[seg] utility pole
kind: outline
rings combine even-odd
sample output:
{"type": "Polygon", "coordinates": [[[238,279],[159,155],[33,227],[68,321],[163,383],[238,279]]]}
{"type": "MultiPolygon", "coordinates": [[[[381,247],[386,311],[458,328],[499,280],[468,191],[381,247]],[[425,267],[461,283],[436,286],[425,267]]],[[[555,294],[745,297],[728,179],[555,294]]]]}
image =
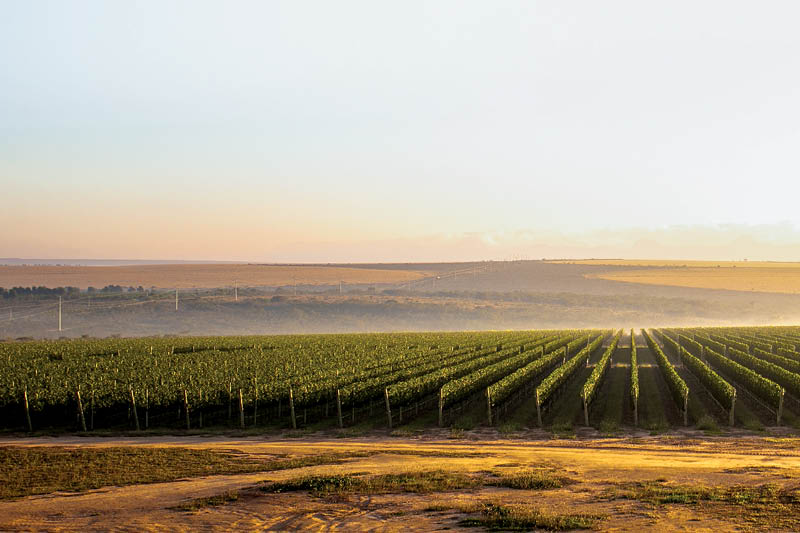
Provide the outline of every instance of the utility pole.
{"type": "Polygon", "coordinates": [[[234,291],[235,301],[239,302],[238,301],[238,281],[235,280],[234,285],[234,291]]]}
{"type": "Polygon", "coordinates": [[[297,296],[297,280],[298,279],[294,278],[294,296],[297,296]]]}
{"type": "Polygon", "coordinates": [[[61,332],[62,330],[62,298],[63,297],[59,296],[58,317],[58,331],[61,332]]]}
{"type": "Polygon", "coordinates": [[[342,281],[340,281],[339,284],[339,294],[341,295],[343,291],[342,288],[342,281]]]}
{"type": "Polygon", "coordinates": [[[178,311],[179,300],[178,299],[178,290],[176,287],[175,294],[175,310],[178,311]]]}

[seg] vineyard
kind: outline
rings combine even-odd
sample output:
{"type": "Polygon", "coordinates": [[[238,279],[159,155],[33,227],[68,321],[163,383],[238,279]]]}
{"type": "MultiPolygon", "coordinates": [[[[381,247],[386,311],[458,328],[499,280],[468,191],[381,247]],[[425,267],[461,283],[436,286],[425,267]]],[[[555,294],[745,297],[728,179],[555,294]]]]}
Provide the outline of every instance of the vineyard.
{"type": "Polygon", "coordinates": [[[800,428],[800,327],[754,327],[627,330],[556,330],[425,333],[115,339],[0,343],[0,429],[7,431],[144,431],[150,429],[246,428],[251,430],[318,429],[356,427],[365,429],[493,426],[503,428],[542,427],[560,429],[587,426],[606,431],[629,429],[663,430],[688,426],[709,429],[731,426],[758,431],[770,427],[800,428]]]}

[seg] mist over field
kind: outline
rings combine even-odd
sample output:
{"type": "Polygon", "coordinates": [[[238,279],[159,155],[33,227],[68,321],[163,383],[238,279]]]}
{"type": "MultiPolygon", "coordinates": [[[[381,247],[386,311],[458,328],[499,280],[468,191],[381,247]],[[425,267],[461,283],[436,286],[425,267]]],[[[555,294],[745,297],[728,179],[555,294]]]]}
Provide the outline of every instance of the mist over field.
{"type": "MultiPolygon", "coordinates": [[[[203,265],[178,267],[184,277],[175,310],[175,291],[166,284],[142,287],[130,282],[119,285],[120,281],[135,276],[138,267],[67,269],[57,280],[95,280],[96,290],[72,292],[63,296],[62,331],[58,331],[58,295],[22,295],[0,298],[0,338],[35,338],[170,335],[211,335],[453,330],[587,328],[624,328],[632,325],[671,326],[790,324],[800,322],[800,295],[641,284],[601,278],[642,271],[642,267],[554,263],[538,261],[501,262],[349,265],[345,268],[335,266],[293,267],[203,265]],[[272,286],[254,283],[258,278],[284,280],[272,286]],[[217,280],[238,275],[240,281],[221,284],[217,280]],[[337,283],[344,275],[351,276],[347,282],[337,283]],[[204,275],[193,279],[192,273],[204,275]]],[[[177,267],[148,267],[147,279],[173,280],[177,267]]],[[[0,277],[9,283],[23,272],[11,267],[0,271],[0,277]]],[[[654,272],[671,272],[663,267],[647,267],[654,272]]],[[[716,274],[717,269],[706,266],[705,273],[716,274]]]]}

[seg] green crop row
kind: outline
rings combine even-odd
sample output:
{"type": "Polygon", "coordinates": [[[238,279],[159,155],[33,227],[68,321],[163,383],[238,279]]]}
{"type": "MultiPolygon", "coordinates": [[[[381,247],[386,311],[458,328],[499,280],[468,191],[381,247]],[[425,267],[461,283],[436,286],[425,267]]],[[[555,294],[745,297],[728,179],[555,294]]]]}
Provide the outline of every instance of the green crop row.
{"type": "MultiPolygon", "coordinates": [[[[733,365],[727,365],[730,367],[737,364],[732,371],[735,379],[765,401],[771,402],[776,409],[778,408],[784,393],[784,388],[788,390],[793,394],[800,394],[800,376],[777,365],[741,351],[734,349],[728,349],[728,358],[733,365]]],[[[713,363],[719,354],[712,352],[708,357],[713,363]]]]}
{"type": "Polygon", "coordinates": [[[611,358],[616,350],[620,338],[622,334],[622,329],[613,337],[611,344],[607,347],[605,351],[584,384],[581,395],[586,405],[590,404],[594,397],[610,364],[611,358]]]}
{"type": "Polygon", "coordinates": [[[555,362],[566,358],[566,347],[562,347],[539,358],[510,374],[488,387],[490,401],[492,407],[499,405],[507,398],[527,382],[530,381],[552,366],[555,362]]]}
{"type": "MultiPolygon", "coordinates": [[[[398,403],[402,405],[425,397],[439,391],[447,383],[494,364],[518,354],[517,349],[513,348],[498,352],[477,360],[473,360],[453,367],[441,368],[409,380],[394,383],[388,387],[389,397],[392,404],[398,403]]],[[[575,333],[568,333],[556,341],[550,341],[545,344],[545,348],[554,344],[564,346],[576,337],[575,333]]],[[[526,347],[529,352],[539,347],[534,344],[526,347]]]]}
{"type": "Polygon", "coordinates": [[[569,359],[562,365],[556,369],[542,381],[536,389],[536,395],[537,403],[541,405],[550,397],[555,390],[567,380],[587,357],[602,344],[604,337],[603,333],[591,341],[589,345],[581,350],[576,355],[569,359]]]}
{"type": "Polygon", "coordinates": [[[535,350],[530,350],[488,366],[482,368],[446,383],[442,386],[440,395],[442,407],[446,407],[483,389],[534,360],[539,358],[544,354],[542,346],[535,350]]]}
{"type": "Polygon", "coordinates": [[[753,355],[758,358],[769,362],[779,366],[793,373],[800,374],[800,361],[767,352],[766,352],[757,348],[753,350],[753,355]]]}
{"type": "Polygon", "coordinates": [[[638,369],[637,348],[636,346],[634,330],[632,328],[631,333],[631,387],[630,392],[632,401],[634,406],[638,406],[639,391],[639,376],[638,369]]]}
{"type": "MultiPolygon", "coordinates": [[[[673,365],[668,359],[658,344],[654,341],[646,330],[642,330],[646,341],[655,358],[657,363],[663,374],[674,400],[680,409],[684,409],[686,404],[686,399],[689,393],[689,389],[685,382],[677,373],[673,365]]],[[[662,337],[666,343],[672,343],[678,345],[670,337],[663,335],[662,337]]]]}

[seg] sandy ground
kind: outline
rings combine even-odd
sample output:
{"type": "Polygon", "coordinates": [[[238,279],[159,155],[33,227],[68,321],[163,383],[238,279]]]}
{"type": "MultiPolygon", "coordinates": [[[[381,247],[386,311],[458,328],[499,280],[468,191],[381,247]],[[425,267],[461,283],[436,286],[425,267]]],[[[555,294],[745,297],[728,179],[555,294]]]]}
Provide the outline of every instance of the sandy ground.
{"type": "Polygon", "coordinates": [[[0,287],[33,286],[57,287],[72,286],[84,289],[90,286],[100,288],[111,285],[169,288],[212,288],[233,286],[234,282],[238,282],[239,286],[287,286],[296,283],[302,285],[332,285],[340,282],[364,284],[373,283],[397,283],[420,279],[425,274],[408,270],[400,270],[315,266],[174,264],[168,265],[111,266],[0,266],[0,287]]]}
{"type": "Polygon", "coordinates": [[[581,260],[550,260],[546,263],[561,264],[607,266],[640,267],[707,268],[745,268],[796,269],[800,268],[800,262],[758,261],[710,261],[688,260],[662,260],[610,259],[585,259],[581,260]]]}
{"type": "Polygon", "coordinates": [[[680,483],[718,485],[777,483],[796,486],[800,473],[800,448],[798,439],[645,437],[632,439],[514,441],[510,440],[427,440],[371,438],[347,439],[286,439],[183,437],[109,438],[66,438],[0,439],[0,446],[172,446],[236,451],[255,457],[316,455],[325,452],[382,451],[380,455],[351,459],[348,463],[266,473],[205,477],[158,484],[110,487],[78,494],[53,494],[0,503],[0,530],[96,531],[295,530],[328,531],[432,531],[454,528],[465,515],[455,510],[427,511],[431,505],[457,506],[461,503],[488,502],[534,504],[546,512],[605,514],[598,528],[605,531],[737,531],[736,516],[706,512],[702,507],[683,505],[656,506],[635,501],[603,498],[603,491],[616,482],[666,479],[680,483]],[[558,490],[534,491],[487,488],[447,493],[423,494],[357,495],[324,499],[303,493],[264,494],[253,487],[264,480],[276,481],[301,475],[356,472],[383,473],[436,469],[472,472],[546,466],[581,482],[558,490]],[[192,498],[212,496],[230,490],[240,491],[239,501],[191,512],[168,509],[192,498]],[[392,454],[392,450],[460,452],[481,452],[481,457],[424,457],[392,454]]]}
{"type": "Polygon", "coordinates": [[[693,268],[657,269],[619,271],[590,275],[599,279],[644,284],[680,287],[791,294],[800,294],[800,267],[791,268],[753,267],[742,268],[736,267],[705,267],[693,268]]]}

